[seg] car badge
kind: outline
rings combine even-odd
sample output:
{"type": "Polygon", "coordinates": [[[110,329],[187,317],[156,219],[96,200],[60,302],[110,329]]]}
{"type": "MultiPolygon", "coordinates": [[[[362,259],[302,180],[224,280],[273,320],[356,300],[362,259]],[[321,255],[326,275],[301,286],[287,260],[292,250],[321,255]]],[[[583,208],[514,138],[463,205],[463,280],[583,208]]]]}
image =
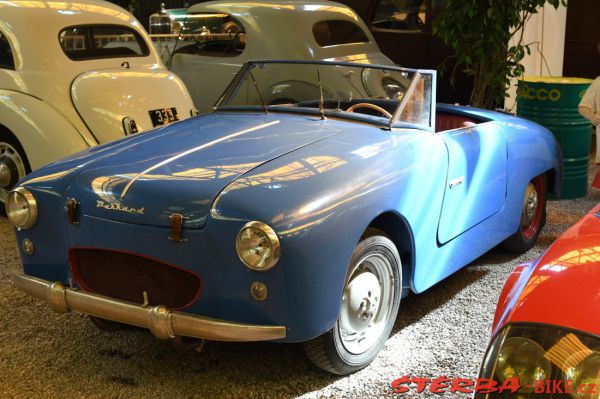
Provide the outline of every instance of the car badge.
{"type": "Polygon", "coordinates": [[[123,212],[127,213],[132,214],[144,215],[145,211],[145,207],[139,208],[135,208],[124,206],[119,203],[108,203],[97,199],[97,208],[102,208],[107,210],[123,212]]]}
{"type": "Polygon", "coordinates": [[[134,119],[130,117],[126,117],[122,119],[123,128],[124,130],[126,135],[129,135],[137,133],[139,131],[136,123],[134,119]]]}

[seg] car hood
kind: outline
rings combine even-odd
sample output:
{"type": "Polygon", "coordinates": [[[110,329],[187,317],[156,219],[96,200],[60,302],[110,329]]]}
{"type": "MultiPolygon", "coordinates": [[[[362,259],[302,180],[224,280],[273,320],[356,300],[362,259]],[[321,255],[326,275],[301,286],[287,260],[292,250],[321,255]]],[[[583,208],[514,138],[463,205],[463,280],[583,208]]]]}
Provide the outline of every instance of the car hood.
{"type": "Polygon", "coordinates": [[[533,272],[522,289],[507,321],[511,323],[518,322],[528,322],[559,325],[600,335],[600,324],[597,317],[597,312],[600,307],[600,205],[598,205],[581,220],[562,235],[539,260],[533,272]]]}
{"type": "Polygon", "coordinates": [[[213,200],[223,188],[243,174],[262,164],[299,148],[331,136],[341,131],[323,125],[314,117],[300,117],[288,115],[236,113],[216,113],[201,116],[148,133],[144,139],[138,136],[131,146],[122,146],[86,164],[69,185],[67,196],[79,202],[79,208],[84,215],[132,223],[160,226],[170,226],[170,216],[176,212],[185,218],[185,228],[199,228],[204,225],[213,200]]]}
{"type": "Polygon", "coordinates": [[[138,132],[149,130],[155,127],[151,116],[152,110],[156,114],[155,119],[163,120],[162,114],[158,115],[157,110],[168,109],[172,113],[176,112],[176,120],[182,120],[190,117],[194,107],[190,96],[183,82],[171,72],[161,68],[116,68],[85,72],[77,77],[71,84],[71,95],[74,106],[85,123],[100,143],[104,143],[126,136],[124,117],[134,121],[138,132]]]}

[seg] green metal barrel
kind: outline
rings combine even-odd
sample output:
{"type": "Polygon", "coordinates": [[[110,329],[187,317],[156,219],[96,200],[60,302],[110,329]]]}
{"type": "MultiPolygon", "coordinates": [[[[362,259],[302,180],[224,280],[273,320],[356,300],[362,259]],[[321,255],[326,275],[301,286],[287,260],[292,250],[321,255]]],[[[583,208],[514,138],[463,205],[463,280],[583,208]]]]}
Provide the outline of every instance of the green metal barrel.
{"type": "Polygon", "coordinates": [[[584,93],[591,83],[591,79],[556,77],[527,77],[519,82],[517,94],[517,115],[536,122],[549,129],[554,135],[562,150],[564,165],[564,178],[561,199],[569,199],[583,197],[587,194],[590,145],[592,131],[590,122],[578,113],[578,106],[584,93]]]}

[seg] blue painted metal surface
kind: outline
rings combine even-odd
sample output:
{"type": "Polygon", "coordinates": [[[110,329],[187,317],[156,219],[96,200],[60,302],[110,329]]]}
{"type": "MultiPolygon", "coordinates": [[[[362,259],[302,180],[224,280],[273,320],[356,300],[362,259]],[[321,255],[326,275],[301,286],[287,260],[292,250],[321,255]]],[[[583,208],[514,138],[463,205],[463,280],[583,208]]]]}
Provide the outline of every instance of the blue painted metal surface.
{"type": "Polygon", "coordinates": [[[553,173],[554,187],[560,187],[562,159],[551,134],[536,124],[506,115],[468,108],[440,105],[436,112],[491,120],[476,126],[442,133],[407,129],[387,130],[376,126],[338,118],[323,120],[317,116],[285,113],[221,112],[202,116],[124,140],[93,149],[35,171],[20,184],[31,190],[39,204],[39,220],[33,229],[16,232],[19,241],[29,237],[37,247],[32,257],[21,253],[26,274],[66,282],[71,277],[66,252],[73,247],[94,247],[139,253],[199,273],[204,280],[204,289],[198,300],[185,311],[233,321],[288,326],[287,342],[304,341],[329,330],[337,318],[350,255],[364,230],[376,218],[384,213],[408,226],[409,235],[396,238],[397,244],[406,243],[405,285],[418,294],[486,252],[518,230],[524,191],[531,178],[546,172],[553,173]],[[254,219],[271,225],[281,239],[281,260],[271,271],[260,273],[247,270],[235,254],[235,239],[240,227],[254,219]],[[168,216],[177,211],[191,218],[185,228],[186,242],[178,243],[169,240],[168,216]],[[269,299],[261,303],[251,299],[249,287],[256,280],[269,286],[269,299]],[[78,225],[67,224],[65,201],[74,196],[80,203],[78,225]],[[134,209],[144,208],[143,214],[104,209],[99,203],[117,202],[134,209]],[[451,190],[450,182],[464,174],[464,182],[451,190]],[[138,179],[126,189],[128,183],[137,175],[138,179]]]}

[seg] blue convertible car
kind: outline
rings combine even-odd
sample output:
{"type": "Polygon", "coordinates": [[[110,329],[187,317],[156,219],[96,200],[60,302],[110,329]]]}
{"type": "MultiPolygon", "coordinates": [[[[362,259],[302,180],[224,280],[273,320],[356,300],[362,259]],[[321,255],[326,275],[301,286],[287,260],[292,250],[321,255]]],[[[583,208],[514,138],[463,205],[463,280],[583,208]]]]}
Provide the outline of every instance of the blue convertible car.
{"type": "Polygon", "coordinates": [[[183,337],[230,341],[306,342],[307,354],[321,368],[341,375],[363,368],[373,360],[391,332],[403,295],[423,292],[500,243],[511,251],[525,251],[532,246],[545,222],[546,195],[559,191],[562,177],[561,154],[550,132],[534,123],[507,115],[466,107],[435,105],[435,71],[323,62],[254,61],[245,65],[218,101],[213,112],[80,153],[31,173],[9,196],[6,213],[16,229],[25,273],[14,277],[15,284],[24,292],[43,299],[57,312],[78,311],[90,315],[97,325],[106,328],[122,323],[147,328],[159,338],[179,340],[183,337]]]}

